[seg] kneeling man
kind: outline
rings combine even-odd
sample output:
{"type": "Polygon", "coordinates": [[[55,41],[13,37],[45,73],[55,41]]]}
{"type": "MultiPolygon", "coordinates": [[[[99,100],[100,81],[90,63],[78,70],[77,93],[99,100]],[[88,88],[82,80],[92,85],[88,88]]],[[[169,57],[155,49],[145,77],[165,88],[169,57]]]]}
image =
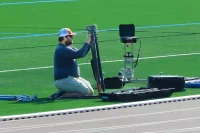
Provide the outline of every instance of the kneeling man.
{"type": "Polygon", "coordinates": [[[81,77],[80,76],[80,70],[77,62],[76,59],[85,57],[86,56],[90,49],[91,36],[89,33],[88,36],[87,41],[83,44],[82,48],[78,49],[77,49],[72,46],[73,42],[73,38],[76,34],[72,32],[69,28],[64,28],[59,31],[59,36],[58,40],[59,42],[55,50],[54,55],[54,82],[55,86],[58,90],[57,92],[52,95],[51,96],[52,99],[61,95],[72,96],[90,96],[94,94],[94,90],[91,86],[90,82],[81,77]]]}

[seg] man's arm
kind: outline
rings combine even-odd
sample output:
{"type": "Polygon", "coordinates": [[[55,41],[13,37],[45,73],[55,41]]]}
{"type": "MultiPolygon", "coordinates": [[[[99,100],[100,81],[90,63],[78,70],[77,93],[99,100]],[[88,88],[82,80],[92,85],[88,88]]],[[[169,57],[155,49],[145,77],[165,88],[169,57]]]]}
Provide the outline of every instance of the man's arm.
{"type": "Polygon", "coordinates": [[[90,50],[90,45],[86,53],[87,56],[87,54],[90,50]]]}
{"type": "Polygon", "coordinates": [[[84,57],[88,52],[90,48],[89,44],[88,43],[84,43],[83,47],[82,48],[78,50],[74,50],[73,48],[69,47],[67,47],[63,49],[60,51],[63,57],[64,56],[66,58],[71,59],[75,59],[84,57]]]}

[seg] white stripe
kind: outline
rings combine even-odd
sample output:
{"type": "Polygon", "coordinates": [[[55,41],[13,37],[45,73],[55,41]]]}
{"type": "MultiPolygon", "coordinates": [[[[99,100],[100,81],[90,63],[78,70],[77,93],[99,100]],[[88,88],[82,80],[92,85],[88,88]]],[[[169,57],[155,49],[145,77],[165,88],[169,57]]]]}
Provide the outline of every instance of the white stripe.
{"type": "Polygon", "coordinates": [[[133,102],[117,104],[109,105],[99,106],[91,107],[81,108],[71,109],[63,110],[53,111],[43,112],[28,114],[17,115],[5,116],[0,116],[0,122],[3,121],[21,120],[22,119],[40,118],[41,116],[46,117],[48,117],[67,114],[73,114],[89,112],[93,112],[101,110],[109,110],[123,108],[128,108],[142,106],[147,106],[147,105],[151,106],[151,105],[168,103],[177,102],[196,100],[198,100],[200,99],[200,95],[192,95],[190,96],[186,96],[170,98],[157,99],[153,100],[143,101],[133,102]]]}
{"type": "MultiPolygon", "coordinates": [[[[152,59],[162,58],[175,57],[184,56],[195,55],[199,55],[200,53],[190,53],[186,54],[182,54],[168,55],[159,56],[147,57],[139,58],[139,60],[152,59]]],[[[0,73],[13,72],[21,71],[36,70],[51,68],[53,68],[53,66],[47,66],[43,67],[39,67],[31,68],[18,69],[8,70],[4,70],[0,71],[0,73]]],[[[111,61],[103,61],[100,63],[108,63],[117,62],[121,62],[124,60],[113,60],[111,61]]],[[[80,63],[80,65],[87,65],[91,63],[89,63],[80,63]]]]}

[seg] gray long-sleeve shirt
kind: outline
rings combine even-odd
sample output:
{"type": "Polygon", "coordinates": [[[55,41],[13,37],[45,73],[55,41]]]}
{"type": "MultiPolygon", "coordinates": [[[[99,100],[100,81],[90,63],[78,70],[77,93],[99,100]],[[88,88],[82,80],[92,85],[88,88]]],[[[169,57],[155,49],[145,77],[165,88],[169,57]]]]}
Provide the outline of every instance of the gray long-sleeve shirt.
{"type": "Polygon", "coordinates": [[[69,76],[78,77],[79,75],[79,67],[77,62],[76,59],[84,57],[88,52],[89,52],[90,48],[89,44],[85,43],[82,48],[78,50],[79,49],[74,49],[73,47],[69,46],[64,46],[64,45],[59,43],[56,48],[54,54],[54,78],[55,80],[65,78],[69,76]]]}

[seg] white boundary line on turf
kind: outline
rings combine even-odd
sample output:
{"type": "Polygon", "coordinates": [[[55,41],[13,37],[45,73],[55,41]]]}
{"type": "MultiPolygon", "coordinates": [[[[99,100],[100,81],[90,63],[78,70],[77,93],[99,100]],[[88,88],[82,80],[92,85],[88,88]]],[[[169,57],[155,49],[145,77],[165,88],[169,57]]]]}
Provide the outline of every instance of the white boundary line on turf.
{"type": "MultiPolygon", "coordinates": [[[[174,57],[185,56],[196,55],[200,55],[200,53],[189,53],[185,54],[179,54],[169,55],[157,56],[147,57],[139,58],[139,60],[153,59],[162,58],[174,57]]],[[[53,68],[53,66],[46,66],[42,67],[29,68],[19,69],[5,70],[0,71],[0,73],[14,72],[21,71],[36,70],[51,68],[53,68]]],[[[111,61],[103,61],[100,63],[108,63],[117,62],[121,62],[124,60],[113,60],[111,61]]],[[[88,65],[91,63],[81,63],[78,65],[88,65]]]]}
{"type": "Polygon", "coordinates": [[[52,111],[36,113],[28,114],[17,115],[5,116],[0,117],[0,122],[2,121],[6,121],[19,120],[28,119],[44,117],[58,116],[63,115],[67,115],[80,113],[93,112],[107,110],[117,109],[133,107],[137,107],[151,105],[160,104],[176,102],[188,101],[195,100],[200,100],[200,95],[193,95],[191,96],[187,96],[171,98],[167,98],[152,100],[145,101],[133,102],[118,104],[108,105],[102,106],[90,107],[84,108],[70,109],[66,110],[52,111]]]}

